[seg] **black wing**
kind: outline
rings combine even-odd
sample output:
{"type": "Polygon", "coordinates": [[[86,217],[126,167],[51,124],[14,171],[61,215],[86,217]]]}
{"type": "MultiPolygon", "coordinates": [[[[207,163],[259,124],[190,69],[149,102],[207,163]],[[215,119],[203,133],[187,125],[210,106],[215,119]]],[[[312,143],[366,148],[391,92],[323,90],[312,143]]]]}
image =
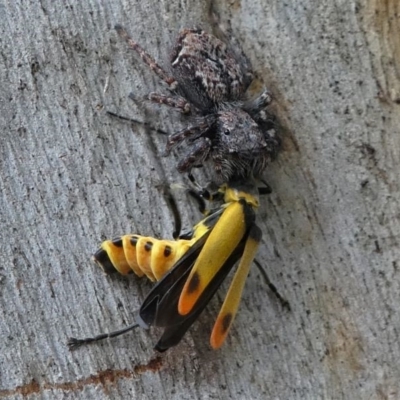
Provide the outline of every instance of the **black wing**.
{"type": "Polygon", "coordinates": [[[149,326],[153,325],[165,328],[164,332],[155,347],[155,349],[161,352],[168,350],[169,348],[178,344],[184,335],[201,313],[209,302],[237,261],[241,258],[247,238],[246,234],[239,244],[207,287],[190,313],[186,315],[180,315],[178,312],[178,303],[181,292],[189,274],[196,260],[208,237],[209,231],[178,261],[176,265],[152,290],[143,302],[139,314],[142,321],[149,326]]]}

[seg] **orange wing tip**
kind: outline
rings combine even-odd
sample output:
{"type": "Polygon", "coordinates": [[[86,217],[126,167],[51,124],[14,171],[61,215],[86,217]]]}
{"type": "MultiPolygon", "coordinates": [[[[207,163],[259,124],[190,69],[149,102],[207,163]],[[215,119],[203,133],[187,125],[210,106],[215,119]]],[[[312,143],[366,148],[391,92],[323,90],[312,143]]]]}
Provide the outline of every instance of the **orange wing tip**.
{"type": "Polygon", "coordinates": [[[178,311],[180,315],[186,315],[192,310],[202,291],[201,286],[201,281],[198,273],[196,272],[191,275],[186,282],[184,287],[181,293],[178,305],[178,311]]]}
{"type": "Polygon", "coordinates": [[[178,313],[181,315],[187,315],[192,309],[194,304],[192,300],[186,296],[184,292],[182,292],[179,300],[178,307],[178,313]]]}
{"type": "Polygon", "coordinates": [[[210,339],[210,344],[213,349],[219,349],[223,344],[226,338],[233,320],[233,317],[231,313],[229,313],[223,316],[218,316],[212,331],[210,339]]]}

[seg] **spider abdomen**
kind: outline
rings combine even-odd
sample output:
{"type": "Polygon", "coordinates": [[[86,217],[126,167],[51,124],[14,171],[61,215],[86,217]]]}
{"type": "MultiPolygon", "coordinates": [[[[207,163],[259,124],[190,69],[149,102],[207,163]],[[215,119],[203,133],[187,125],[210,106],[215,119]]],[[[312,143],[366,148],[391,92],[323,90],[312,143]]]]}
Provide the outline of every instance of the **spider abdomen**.
{"type": "Polygon", "coordinates": [[[236,55],[229,46],[216,37],[200,29],[183,29],[179,34],[170,57],[172,72],[185,98],[202,110],[212,107],[221,102],[241,100],[253,78],[252,72],[246,70],[236,55]]]}

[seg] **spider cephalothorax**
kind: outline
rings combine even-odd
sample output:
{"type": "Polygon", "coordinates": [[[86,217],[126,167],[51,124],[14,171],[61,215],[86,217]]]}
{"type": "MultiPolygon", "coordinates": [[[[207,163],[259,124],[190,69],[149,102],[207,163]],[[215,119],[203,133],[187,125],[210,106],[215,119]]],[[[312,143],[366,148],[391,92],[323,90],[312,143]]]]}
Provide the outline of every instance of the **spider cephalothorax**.
{"type": "Polygon", "coordinates": [[[167,137],[166,155],[176,146],[185,143],[188,149],[177,165],[178,172],[190,172],[192,168],[200,166],[210,161],[216,183],[225,182],[250,176],[259,176],[279,148],[279,141],[276,136],[274,119],[265,109],[272,99],[270,94],[266,89],[256,99],[247,99],[246,92],[253,79],[253,72],[249,61],[240,48],[229,44],[200,29],[185,29],[180,32],[171,53],[170,60],[171,64],[170,68],[172,76],[168,75],[144,49],[128,35],[125,29],[117,24],[116,29],[119,35],[126,40],[129,46],[139,54],[142,59],[169,87],[171,95],[149,93],[149,99],[153,102],[170,106],[185,114],[191,114],[193,121],[188,127],[167,137]]]}

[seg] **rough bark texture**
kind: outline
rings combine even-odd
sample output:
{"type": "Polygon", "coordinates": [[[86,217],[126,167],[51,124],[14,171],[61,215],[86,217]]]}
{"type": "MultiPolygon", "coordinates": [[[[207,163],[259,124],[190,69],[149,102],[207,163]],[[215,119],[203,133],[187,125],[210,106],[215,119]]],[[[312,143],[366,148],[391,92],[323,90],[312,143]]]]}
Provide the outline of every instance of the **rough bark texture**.
{"type": "MultiPolygon", "coordinates": [[[[399,182],[400,132],[400,12],[398,0],[336,1],[217,1],[215,6],[224,21],[229,21],[259,77],[276,95],[275,110],[281,122],[284,147],[279,158],[264,175],[275,192],[263,200],[258,217],[264,234],[259,259],[268,269],[271,278],[292,304],[292,312],[284,312],[267,290],[255,269],[249,277],[241,308],[227,343],[217,353],[209,349],[208,336],[222,295],[218,296],[179,346],[160,356],[151,349],[159,332],[140,331],[69,353],[65,344],[67,336],[86,336],[128,324],[151,285],[133,278],[106,277],[88,259],[102,238],[132,232],[168,237],[173,226],[168,208],[156,184],[186,181],[175,172],[176,157],[161,158],[166,138],[142,126],[107,117],[105,109],[139,119],[171,133],[183,127],[180,116],[164,108],[134,105],[126,96],[132,91],[140,97],[161,85],[111,29],[119,22],[162,63],[178,29],[196,24],[209,27],[207,6],[187,1],[158,1],[72,2],[4,1],[0,7],[1,51],[0,246],[0,398],[128,399],[396,399],[400,398],[399,330],[400,206],[399,182]]],[[[200,218],[199,211],[182,196],[180,207],[188,227],[200,218]]],[[[201,182],[208,178],[198,173],[201,182]]]]}

